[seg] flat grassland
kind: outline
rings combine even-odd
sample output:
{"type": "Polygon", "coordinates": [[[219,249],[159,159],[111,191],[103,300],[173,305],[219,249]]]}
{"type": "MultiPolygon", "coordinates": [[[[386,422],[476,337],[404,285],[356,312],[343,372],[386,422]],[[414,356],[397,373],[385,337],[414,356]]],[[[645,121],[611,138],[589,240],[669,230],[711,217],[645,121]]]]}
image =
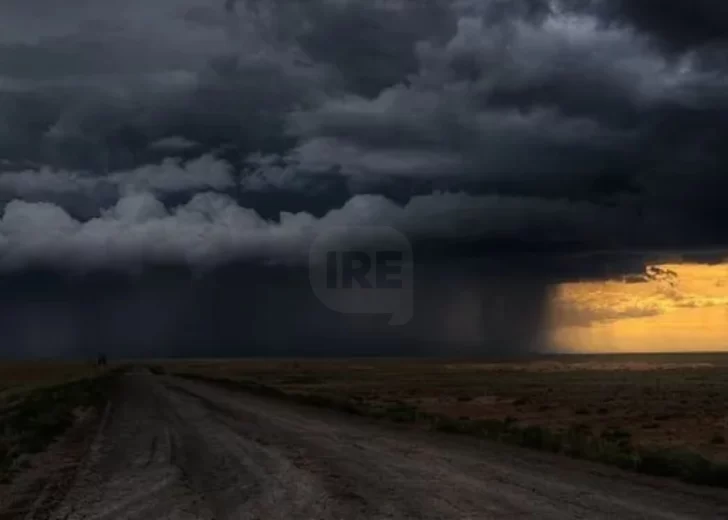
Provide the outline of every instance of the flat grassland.
{"type": "Polygon", "coordinates": [[[240,389],[291,399],[303,403],[339,409],[351,413],[409,423],[447,432],[475,435],[607,463],[642,472],[680,478],[691,482],[728,486],[728,354],[676,354],[656,355],[544,356],[521,362],[389,359],[296,360],[190,360],[161,364],[159,369],[193,377],[221,380],[240,389]]]}
{"type": "Polygon", "coordinates": [[[87,377],[92,377],[98,373],[99,369],[94,363],[88,362],[62,361],[1,361],[0,366],[0,400],[9,395],[39,387],[62,383],[72,380],[87,377]]]}

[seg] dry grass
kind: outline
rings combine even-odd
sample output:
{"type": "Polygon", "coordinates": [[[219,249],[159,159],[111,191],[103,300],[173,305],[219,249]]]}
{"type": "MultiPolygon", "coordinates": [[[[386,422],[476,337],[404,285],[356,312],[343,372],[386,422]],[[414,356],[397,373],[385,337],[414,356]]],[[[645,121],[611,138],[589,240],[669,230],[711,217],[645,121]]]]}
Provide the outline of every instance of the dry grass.
{"type": "Polygon", "coordinates": [[[58,384],[81,378],[92,377],[98,373],[100,369],[94,363],[88,362],[37,361],[2,361],[0,365],[0,400],[10,395],[42,386],[58,384]]]}
{"type": "Polygon", "coordinates": [[[522,363],[495,363],[468,361],[375,360],[363,359],[310,361],[300,360],[245,360],[187,361],[168,364],[166,370],[219,379],[228,379],[271,390],[314,404],[328,404],[344,410],[397,420],[435,422],[438,429],[466,432],[494,427],[499,438],[518,431],[517,442],[598,459],[611,458],[620,465],[631,466],[639,453],[645,461],[651,453],[675,453],[718,464],[728,463],[728,355],[578,356],[542,358],[522,363]]]}
{"type": "Polygon", "coordinates": [[[18,471],[30,464],[35,454],[44,450],[78,420],[93,411],[97,411],[105,402],[110,383],[115,372],[107,369],[101,369],[90,363],[52,362],[3,362],[0,366],[0,485],[7,484],[18,471]]]}

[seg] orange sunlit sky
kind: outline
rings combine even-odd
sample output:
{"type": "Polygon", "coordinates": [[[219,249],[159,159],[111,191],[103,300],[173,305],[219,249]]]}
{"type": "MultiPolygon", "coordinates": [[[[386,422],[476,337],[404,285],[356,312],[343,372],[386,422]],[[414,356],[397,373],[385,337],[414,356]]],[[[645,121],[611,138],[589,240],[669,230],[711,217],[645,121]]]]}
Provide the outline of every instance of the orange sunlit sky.
{"type": "Polygon", "coordinates": [[[575,352],[668,352],[691,351],[728,351],[728,261],[716,265],[694,264],[666,264],[656,265],[658,276],[642,279],[632,277],[611,281],[593,281],[563,284],[557,287],[552,302],[552,341],[559,350],[575,352]]]}

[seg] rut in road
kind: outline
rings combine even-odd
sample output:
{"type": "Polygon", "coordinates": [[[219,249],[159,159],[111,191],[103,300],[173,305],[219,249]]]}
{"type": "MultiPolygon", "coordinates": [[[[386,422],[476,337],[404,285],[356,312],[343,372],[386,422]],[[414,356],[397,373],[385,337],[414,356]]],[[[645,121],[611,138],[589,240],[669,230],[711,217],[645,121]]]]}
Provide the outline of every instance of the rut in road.
{"type": "Polygon", "coordinates": [[[728,518],[728,498],[718,491],[647,478],[589,464],[468,439],[394,429],[373,422],[233,392],[204,383],[145,373],[130,373],[122,377],[121,388],[113,400],[111,412],[68,495],[50,517],[58,519],[272,519],[477,519],[536,518],[540,519],[601,518],[707,519],[728,518]]]}

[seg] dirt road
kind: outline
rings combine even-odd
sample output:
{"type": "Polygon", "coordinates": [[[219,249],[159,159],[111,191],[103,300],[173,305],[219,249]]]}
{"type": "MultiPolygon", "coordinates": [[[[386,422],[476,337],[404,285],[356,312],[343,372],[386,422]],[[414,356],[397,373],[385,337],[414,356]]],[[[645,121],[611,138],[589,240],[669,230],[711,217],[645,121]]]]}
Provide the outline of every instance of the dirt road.
{"type": "Polygon", "coordinates": [[[541,519],[602,518],[709,519],[728,518],[728,496],[723,491],[689,487],[673,482],[643,478],[607,468],[466,438],[396,429],[360,419],[233,392],[203,383],[144,373],[128,373],[123,379],[106,419],[68,494],[49,516],[56,519],[237,519],[293,520],[298,519],[495,519],[536,518],[541,519]]]}

